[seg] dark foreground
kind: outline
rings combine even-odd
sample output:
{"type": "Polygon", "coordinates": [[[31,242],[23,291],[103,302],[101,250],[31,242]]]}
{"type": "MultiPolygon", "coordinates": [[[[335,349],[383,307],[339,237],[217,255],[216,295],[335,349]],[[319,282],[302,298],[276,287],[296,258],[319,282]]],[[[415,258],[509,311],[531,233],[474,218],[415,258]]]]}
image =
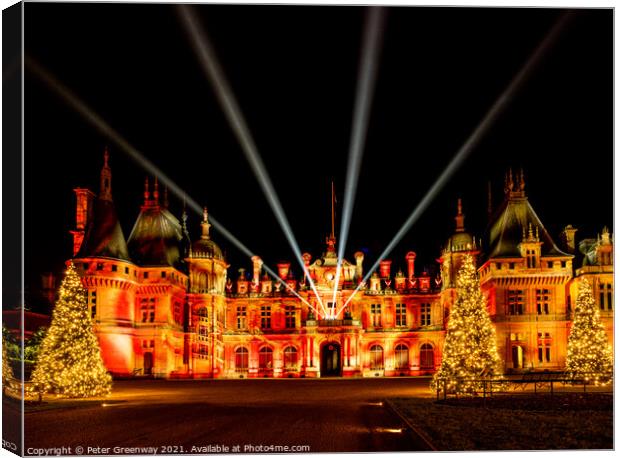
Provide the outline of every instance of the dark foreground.
{"type": "Polygon", "coordinates": [[[427,449],[427,445],[414,433],[381,401],[393,397],[428,396],[428,379],[405,378],[401,379],[242,380],[176,381],[118,381],[111,398],[103,402],[76,404],[58,404],[56,409],[51,403],[25,413],[25,453],[29,455],[45,453],[44,448],[65,447],[62,454],[168,453],[261,452],[265,453],[283,451],[326,452],[412,451],[427,449]],[[113,447],[155,447],[149,450],[130,449],[118,450],[113,447]]]}

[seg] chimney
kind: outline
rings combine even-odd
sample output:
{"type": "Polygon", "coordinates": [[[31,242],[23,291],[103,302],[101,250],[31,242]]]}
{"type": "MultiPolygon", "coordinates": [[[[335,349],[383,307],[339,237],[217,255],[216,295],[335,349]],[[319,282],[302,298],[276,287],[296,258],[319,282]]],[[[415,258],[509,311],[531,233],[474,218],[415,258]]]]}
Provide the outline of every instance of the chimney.
{"type": "Polygon", "coordinates": [[[74,191],[76,195],[77,202],[76,203],[76,225],[75,230],[70,231],[73,236],[73,256],[75,256],[79,250],[85,234],[85,231],[92,215],[92,201],[95,196],[93,192],[85,188],[75,188],[74,191]]]}
{"type": "Polygon", "coordinates": [[[258,256],[254,256],[251,258],[253,265],[253,273],[252,282],[254,285],[258,285],[260,281],[260,272],[263,264],[262,259],[258,256]]]}
{"type": "Polygon", "coordinates": [[[561,238],[563,242],[565,249],[570,253],[575,253],[575,234],[578,230],[571,225],[567,225],[564,229],[561,234],[561,238]]]}
{"type": "Polygon", "coordinates": [[[355,273],[358,282],[362,280],[363,276],[363,268],[362,266],[364,258],[364,253],[360,251],[359,251],[354,254],[354,255],[356,262],[356,275],[355,273]]]}
{"type": "Polygon", "coordinates": [[[411,251],[407,253],[405,258],[407,262],[407,276],[408,280],[412,280],[415,276],[415,265],[416,253],[412,251],[411,251]]]}
{"type": "Polygon", "coordinates": [[[290,267],[290,262],[282,262],[277,264],[278,273],[281,279],[286,280],[288,277],[288,275],[290,267]]]}
{"type": "Polygon", "coordinates": [[[382,260],[380,263],[380,277],[384,279],[389,279],[390,277],[390,272],[392,260],[382,260]]]}

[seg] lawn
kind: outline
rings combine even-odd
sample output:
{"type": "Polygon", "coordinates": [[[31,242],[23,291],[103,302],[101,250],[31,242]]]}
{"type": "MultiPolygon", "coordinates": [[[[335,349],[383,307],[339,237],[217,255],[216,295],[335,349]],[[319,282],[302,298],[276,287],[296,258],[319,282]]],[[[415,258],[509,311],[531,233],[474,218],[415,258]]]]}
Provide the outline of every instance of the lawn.
{"type": "Polygon", "coordinates": [[[422,432],[437,450],[447,451],[498,450],[549,450],[572,449],[613,449],[613,396],[605,394],[591,394],[564,393],[553,395],[524,395],[495,397],[484,401],[479,398],[450,399],[446,401],[418,398],[399,398],[390,400],[400,414],[422,432]]]}

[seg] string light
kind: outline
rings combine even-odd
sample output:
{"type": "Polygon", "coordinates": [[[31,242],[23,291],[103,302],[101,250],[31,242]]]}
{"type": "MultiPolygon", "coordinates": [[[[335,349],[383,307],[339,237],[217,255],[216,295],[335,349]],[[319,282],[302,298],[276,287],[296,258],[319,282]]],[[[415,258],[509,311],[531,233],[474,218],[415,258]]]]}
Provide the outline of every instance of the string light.
{"type": "Polygon", "coordinates": [[[599,385],[606,385],[611,383],[613,367],[613,352],[608,340],[594,297],[591,285],[587,279],[582,279],[579,284],[578,296],[575,305],[575,310],[573,322],[568,341],[566,365],[566,371],[569,378],[580,379],[599,385]]]}
{"type": "Polygon", "coordinates": [[[463,258],[462,265],[458,272],[456,284],[457,299],[451,309],[443,351],[441,366],[434,376],[431,382],[431,390],[442,389],[459,394],[473,394],[483,389],[482,377],[492,377],[496,380],[502,373],[502,364],[497,349],[495,329],[489,316],[486,305],[486,300],[481,290],[473,258],[468,255],[463,258]]]}
{"type": "Polygon", "coordinates": [[[94,332],[87,305],[87,296],[74,265],[70,262],[59,290],[59,297],[54,307],[51,325],[42,343],[35,369],[31,378],[35,390],[70,397],[84,397],[108,395],[111,391],[112,379],[107,372],[102,359],[98,342],[94,332]]]}

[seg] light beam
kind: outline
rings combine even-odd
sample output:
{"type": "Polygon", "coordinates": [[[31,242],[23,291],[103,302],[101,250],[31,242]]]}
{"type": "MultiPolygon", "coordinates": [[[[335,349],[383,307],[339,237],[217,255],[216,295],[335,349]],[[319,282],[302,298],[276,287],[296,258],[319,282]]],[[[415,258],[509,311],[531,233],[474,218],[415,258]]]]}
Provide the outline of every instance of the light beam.
{"type": "MultiPolygon", "coordinates": [[[[203,214],[203,208],[160,169],[132,145],[119,133],[114,129],[99,115],[46,69],[29,56],[25,56],[25,64],[34,74],[76,111],[81,115],[102,134],[118,145],[119,148],[150,174],[157,177],[164,184],[180,199],[185,200],[189,206],[199,215],[203,214]]],[[[209,219],[214,228],[242,252],[251,258],[256,255],[251,250],[214,218],[210,214],[209,219]]],[[[318,314],[318,310],[294,290],[275,272],[265,264],[262,265],[265,271],[273,278],[283,285],[304,303],[318,314]]]]}
{"type": "Polygon", "coordinates": [[[227,80],[209,39],[204,29],[200,24],[188,5],[177,5],[179,15],[186,29],[190,42],[193,46],[203,70],[213,87],[214,93],[229,123],[241,146],[245,156],[287,240],[293,251],[295,257],[308,279],[310,286],[323,310],[324,316],[327,312],[322,300],[310,275],[306,270],[301,251],[295,238],[293,232],[257,147],[233,92],[227,80]]]}
{"type": "Polygon", "coordinates": [[[424,196],[384,250],[380,255],[351,295],[338,312],[345,309],[348,304],[376,269],[381,261],[390,253],[426,209],[482,138],[509,103],[546,52],[552,45],[572,15],[569,11],[560,17],[555,24],[492,106],[472,133],[460,148],[447,166],[424,196]]]}
{"type": "MultiPolygon", "coordinates": [[[[382,39],[382,29],[385,23],[385,9],[380,7],[370,7],[367,12],[366,22],[363,37],[363,43],[358,72],[358,78],[349,151],[347,171],[340,229],[337,264],[333,295],[333,303],[335,304],[342,263],[344,257],[357,188],[359,173],[361,166],[370,112],[377,76],[378,64],[382,39]]],[[[336,318],[337,314],[332,317],[336,318]]]]}

